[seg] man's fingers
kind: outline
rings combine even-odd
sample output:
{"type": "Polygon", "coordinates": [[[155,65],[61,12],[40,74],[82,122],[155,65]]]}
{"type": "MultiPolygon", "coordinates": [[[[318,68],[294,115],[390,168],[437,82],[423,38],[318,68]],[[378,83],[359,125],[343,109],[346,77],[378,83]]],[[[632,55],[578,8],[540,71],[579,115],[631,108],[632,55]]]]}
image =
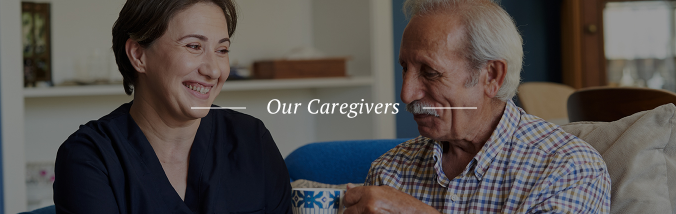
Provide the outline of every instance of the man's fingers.
{"type": "Polygon", "coordinates": [[[356,185],[351,183],[348,183],[346,187],[347,187],[347,191],[348,190],[352,188],[356,187],[356,185]]]}
{"type": "Polygon", "coordinates": [[[350,188],[346,191],[344,201],[343,201],[345,206],[348,207],[349,207],[358,203],[361,198],[365,187],[353,187],[351,188],[350,188]]]}

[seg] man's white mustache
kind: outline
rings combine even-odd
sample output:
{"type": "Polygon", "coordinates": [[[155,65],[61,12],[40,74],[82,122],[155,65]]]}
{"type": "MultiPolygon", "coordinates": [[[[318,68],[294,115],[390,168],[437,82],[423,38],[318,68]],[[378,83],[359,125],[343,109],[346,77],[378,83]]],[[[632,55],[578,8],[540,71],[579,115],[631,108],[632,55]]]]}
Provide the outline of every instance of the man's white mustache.
{"type": "Polygon", "coordinates": [[[435,110],[431,109],[424,109],[424,107],[433,107],[432,105],[418,101],[413,101],[412,103],[408,104],[406,104],[406,110],[414,114],[425,114],[432,115],[436,117],[440,117],[439,116],[435,110]]]}

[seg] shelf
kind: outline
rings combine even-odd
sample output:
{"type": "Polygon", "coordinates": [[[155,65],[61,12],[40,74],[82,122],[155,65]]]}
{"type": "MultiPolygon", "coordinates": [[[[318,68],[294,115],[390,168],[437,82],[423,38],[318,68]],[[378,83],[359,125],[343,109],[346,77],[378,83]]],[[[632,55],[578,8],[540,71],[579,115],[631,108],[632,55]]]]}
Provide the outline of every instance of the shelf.
{"type": "MultiPolygon", "coordinates": [[[[297,79],[267,80],[248,80],[226,81],[221,91],[244,91],[267,90],[298,89],[321,88],[347,87],[360,86],[368,86],[372,84],[372,77],[342,77],[338,78],[319,78],[297,79]]],[[[27,88],[23,89],[23,94],[25,98],[47,97],[87,96],[110,95],[125,95],[122,85],[89,85],[85,86],[66,86],[43,88],[27,88]]]]}

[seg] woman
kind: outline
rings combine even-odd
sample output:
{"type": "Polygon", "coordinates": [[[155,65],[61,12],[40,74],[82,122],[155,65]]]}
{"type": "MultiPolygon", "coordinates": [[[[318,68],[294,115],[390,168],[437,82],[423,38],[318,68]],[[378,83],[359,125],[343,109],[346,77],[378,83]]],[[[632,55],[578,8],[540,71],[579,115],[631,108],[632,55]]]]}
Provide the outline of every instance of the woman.
{"type": "Polygon", "coordinates": [[[127,0],[113,28],[113,48],[119,68],[124,78],[124,87],[127,94],[134,92],[134,101],[121,106],[108,115],[83,125],[63,143],[57,154],[54,187],[54,199],[58,213],[289,213],[291,187],[285,164],[270,134],[261,121],[248,115],[229,110],[195,110],[190,107],[209,107],[220,91],[229,73],[228,49],[236,24],[236,10],[231,0],[127,0]]]}

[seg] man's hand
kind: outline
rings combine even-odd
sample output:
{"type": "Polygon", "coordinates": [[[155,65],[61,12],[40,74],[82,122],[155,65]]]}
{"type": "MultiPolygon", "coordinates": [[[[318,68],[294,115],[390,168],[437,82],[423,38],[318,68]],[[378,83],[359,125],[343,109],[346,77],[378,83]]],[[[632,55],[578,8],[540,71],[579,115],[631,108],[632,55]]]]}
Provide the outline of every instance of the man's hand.
{"type": "Polygon", "coordinates": [[[352,184],[348,184],[346,193],[344,203],[347,208],[344,212],[344,214],[360,214],[383,213],[433,213],[438,214],[439,212],[432,207],[405,193],[388,186],[368,186],[356,187],[352,184]]]}

